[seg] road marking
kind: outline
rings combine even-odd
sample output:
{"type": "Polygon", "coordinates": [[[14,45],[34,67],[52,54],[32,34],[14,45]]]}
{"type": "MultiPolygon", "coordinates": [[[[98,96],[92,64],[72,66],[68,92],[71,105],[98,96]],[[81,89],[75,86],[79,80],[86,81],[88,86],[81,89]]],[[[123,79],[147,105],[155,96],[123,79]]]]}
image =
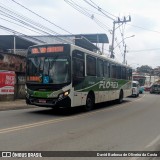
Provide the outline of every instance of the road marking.
{"type": "Polygon", "coordinates": [[[140,158],[141,157],[133,157],[128,160],[136,160],[140,158]]]}
{"type": "Polygon", "coordinates": [[[7,133],[15,131],[22,130],[35,127],[41,126],[47,124],[51,124],[60,122],[68,120],[76,119],[78,118],[85,117],[96,114],[97,113],[103,112],[103,111],[107,110],[111,111],[110,110],[118,109],[116,108],[119,107],[125,106],[131,103],[138,101],[143,98],[145,97],[145,95],[133,101],[122,105],[123,104],[116,105],[116,107],[107,108],[98,110],[99,111],[93,111],[88,113],[84,113],[80,115],[76,116],[78,115],[75,115],[71,117],[58,118],[56,119],[50,120],[39,122],[28,124],[19,126],[13,127],[2,129],[0,129],[0,134],[7,133]]]}
{"type": "Polygon", "coordinates": [[[148,144],[145,148],[148,148],[154,146],[160,139],[160,135],[158,135],[155,139],[148,144]]]}
{"type": "MultiPolygon", "coordinates": [[[[145,149],[146,149],[155,145],[160,139],[160,135],[157,136],[157,137],[146,146],[145,145],[145,149]]],[[[142,157],[133,157],[128,160],[137,160],[142,157]]]]}

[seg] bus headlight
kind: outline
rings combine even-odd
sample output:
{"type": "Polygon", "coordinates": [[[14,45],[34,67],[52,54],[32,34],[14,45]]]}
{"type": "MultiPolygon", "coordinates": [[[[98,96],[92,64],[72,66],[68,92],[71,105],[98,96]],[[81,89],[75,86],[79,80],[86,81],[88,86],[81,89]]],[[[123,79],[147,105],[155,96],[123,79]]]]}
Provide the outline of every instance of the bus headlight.
{"type": "Polygon", "coordinates": [[[64,96],[68,96],[69,95],[69,91],[65,91],[67,92],[64,92],[64,96]]]}
{"type": "Polygon", "coordinates": [[[69,91],[65,91],[67,92],[62,93],[59,95],[59,99],[61,99],[69,95],[69,91]]]}

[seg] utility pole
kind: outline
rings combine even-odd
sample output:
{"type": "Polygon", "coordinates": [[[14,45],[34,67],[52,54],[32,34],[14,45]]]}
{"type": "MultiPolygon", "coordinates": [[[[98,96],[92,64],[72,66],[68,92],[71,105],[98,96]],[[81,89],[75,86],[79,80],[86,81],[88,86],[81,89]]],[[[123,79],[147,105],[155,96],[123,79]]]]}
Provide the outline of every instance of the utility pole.
{"type": "Polygon", "coordinates": [[[16,54],[16,38],[14,34],[13,45],[13,54],[16,54]]]}
{"type": "Polygon", "coordinates": [[[110,52],[111,52],[110,58],[114,58],[114,45],[115,35],[115,31],[119,26],[116,28],[115,29],[115,24],[120,24],[121,22],[121,24],[129,22],[131,22],[131,17],[130,15],[128,19],[127,20],[125,16],[123,20],[120,20],[119,16],[117,21],[113,21],[113,25],[112,38],[112,43],[110,48],[110,52]]]}
{"type": "Polygon", "coordinates": [[[113,28],[112,35],[112,39],[111,52],[110,58],[113,58],[114,60],[114,46],[115,32],[115,21],[113,21],[113,28]]]}
{"type": "Polygon", "coordinates": [[[123,58],[123,64],[126,64],[126,51],[127,53],[126,48],[127,47],[125,43],[125,46],[123,58]]]}

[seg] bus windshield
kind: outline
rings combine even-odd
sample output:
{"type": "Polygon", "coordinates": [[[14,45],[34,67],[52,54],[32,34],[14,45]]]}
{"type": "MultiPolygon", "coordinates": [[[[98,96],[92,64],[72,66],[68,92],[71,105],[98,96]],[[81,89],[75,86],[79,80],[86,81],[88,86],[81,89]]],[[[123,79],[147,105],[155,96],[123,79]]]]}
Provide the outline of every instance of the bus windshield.
{"type": "Polygon", "coordinates": [[[132,83],[132,87],[137,87],[137,84],[136,83],[132,83]]]}
{"type": "Polygon", "coordinates": [[[70,82],[70,61],[69,57],[60,55],[58,55],[56,56],[47,57],[43,56],[29,57],[27,62],[28,66],[27,71],[27,81],[32,82],[47,84],[62,84],[70,82]]]}

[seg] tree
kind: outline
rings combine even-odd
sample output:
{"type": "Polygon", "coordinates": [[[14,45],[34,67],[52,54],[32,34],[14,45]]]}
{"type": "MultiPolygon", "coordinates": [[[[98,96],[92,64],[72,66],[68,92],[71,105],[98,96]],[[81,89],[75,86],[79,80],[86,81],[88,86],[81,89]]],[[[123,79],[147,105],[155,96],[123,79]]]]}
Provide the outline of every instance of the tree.
{"type": "Polygon", "coordinates": [[[137,67],[137,72],[144,73],[146,73],[151,74],[153,71],[152,67],[151,67],[147,65],[142,65],[141,67],[137,67]]]}

